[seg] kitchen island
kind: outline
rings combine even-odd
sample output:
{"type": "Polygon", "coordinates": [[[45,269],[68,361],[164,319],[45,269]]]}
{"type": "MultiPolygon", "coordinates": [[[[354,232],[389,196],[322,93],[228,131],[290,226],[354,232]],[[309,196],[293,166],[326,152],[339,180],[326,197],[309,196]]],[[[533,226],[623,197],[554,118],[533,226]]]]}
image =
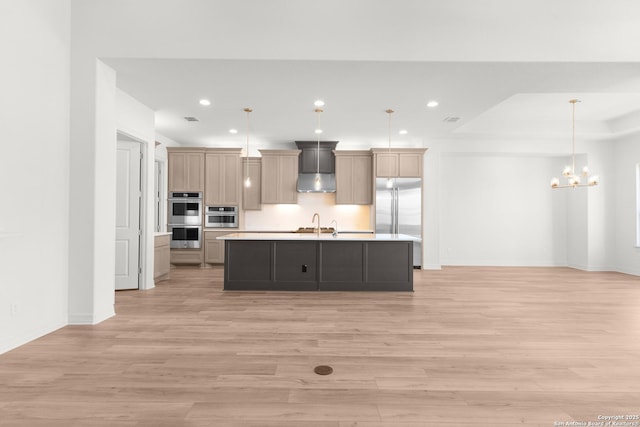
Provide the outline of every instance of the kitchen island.
{"type": "Polygon", "coordinates": [[[330,234],[288,233],[232,233],[217,238],[225,241],[224,290],[272,290],[295,291],[413,291],[413,237],[400,234],[360,234],[342,233],[335,235],[330,234]]]}

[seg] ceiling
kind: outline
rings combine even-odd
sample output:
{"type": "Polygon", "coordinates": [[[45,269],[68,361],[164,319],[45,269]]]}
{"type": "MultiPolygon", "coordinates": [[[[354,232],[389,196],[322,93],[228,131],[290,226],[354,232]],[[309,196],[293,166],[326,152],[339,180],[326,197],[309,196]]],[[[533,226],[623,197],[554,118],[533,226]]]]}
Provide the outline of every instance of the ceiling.
{"type": "Polygon", "coordinates": [[[247,118],[243,108],[250,107],[250,139],[259,147],[291,146],[294,140],[315,140],[318,119],[313,102],[319,98],[325,102],[320,119],[323,140],[340,140],[340,148],[388,145],[388,108],[396,111],[391,117],[391,138],[394,145],[427,146],[435,139],[545,139],[568,136],[571,130],[571,98],[582,100],[576,107],[576,134],[582,137],[606,140],[640,130],[640,62],[637,55],[639,5],[631,0],[613,0],[605,5],[595,0],[546,0],[477,2],[473,0],[388,2],[365,0],[318,2],[191,0],[186,8],[181,1],[142,1],[117,4],[95,1],[75,23],[84,29],[85,44],[103,52],[97,56],[117,71],[117,86],[155,111],[157,131],[183,145],[206,146],[242,146],[246,140],[247,118]],[[202,98],[212,101],[209,107],[198,105],[202,98]],[[440,102],[436,108],[426,107],[431,99],[440,102]],[[184,117],[195,117],[200,121],[188,122],[184,117]]]}
{"type": "MultiPolygon", "coordinates": [[[[424,146],[433,138],[504,137],[534,138],[564,136],[570,132],[571,108],[568,99],[579,98],[582,102],[576,106],[576,133],[586,137],[609,138],[635,130],[632,125],[611,126],[619,118],[640,113],[640,63],[534,63],[345,61],[168,59],[107,59],[107,63],[117,70],[117,86],[155,111],[158,132],[184,145],[205,146],[241,146],[246,140],[247,119],[243,109],[250,106],[250,139],[255,145],[270,146],[287,145],[296,140],[316,140],[317,116],[313,103],[317,98],[326,101],[320,119],[323,140],[339,140],[342,146],[356,147],[387,146],[389,129],[387,108],[395,110],[391,118],[392,143],[405,146],[424,146]],[[207,108],[198,104],[203,97],[212,102],[207,108]],[[425,106],[431,99],[440,103],[435,109],[425,106]],[[199,122],[187,122],[184,117],[197,117],[199,122]],[[231,128],[238,129],[238,134],[228,133],[231,128]],[[407,130],[406,136],[397,133],[402,129],[407,130]]],[[[640,123],[640,120],[627,120],[620,123],[640,123]]]]}

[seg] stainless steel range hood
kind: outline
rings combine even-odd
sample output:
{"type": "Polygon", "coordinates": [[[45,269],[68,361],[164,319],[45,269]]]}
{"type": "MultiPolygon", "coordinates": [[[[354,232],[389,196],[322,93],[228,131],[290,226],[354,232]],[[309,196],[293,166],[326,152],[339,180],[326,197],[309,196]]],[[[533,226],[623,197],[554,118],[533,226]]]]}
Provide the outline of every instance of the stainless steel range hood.
{"type": "Polygon", "coordinates": [[[316,193],[328,193],[336,191],[335,162],[335,156],[333,151],[339,141],[320,141],[320,150],[317,141],[296,141],[297,148],[301,150],[299,158],[299,171],[297,189],[298,192],[316,193]],[[320,185],[316,186],[316,178],[319,178],[320,185]]]}

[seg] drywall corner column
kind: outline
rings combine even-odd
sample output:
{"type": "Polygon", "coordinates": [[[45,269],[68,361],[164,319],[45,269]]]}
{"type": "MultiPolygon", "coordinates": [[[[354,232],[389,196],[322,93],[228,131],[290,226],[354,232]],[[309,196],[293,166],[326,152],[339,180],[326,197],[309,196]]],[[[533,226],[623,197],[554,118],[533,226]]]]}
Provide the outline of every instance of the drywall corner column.
{"type": "Polygon", "coordinates": [[[72,58],[71,71],[71,109],[69,239],[69,324],[96,324],[114,315],[115,247],[115,188],[116,98],[115,72],[96,58],[72,58]]]}
{"type": "Polygon", "coordinates": [[[440,151],[439,143],[431,142],[424,158],[423,178],[422,187],[423,185],[422,234],[423,239],[422,246],[422,263],[423,269],[441,270],[440,244],[440,151]]]}

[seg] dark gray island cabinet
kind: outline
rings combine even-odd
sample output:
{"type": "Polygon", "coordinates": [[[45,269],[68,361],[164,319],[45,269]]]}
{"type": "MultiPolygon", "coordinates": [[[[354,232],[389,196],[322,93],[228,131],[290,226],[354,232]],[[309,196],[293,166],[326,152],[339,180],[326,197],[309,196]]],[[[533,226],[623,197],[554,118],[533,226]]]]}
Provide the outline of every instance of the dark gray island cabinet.
{"type": "Polygon", "coordinates": [[[305,235],[288,233],[237,233],[218,237],[225,241],[224,290],[334,291],[413,291],[413,237],[401,235],[369,235],[363,234],[328,236],[305,235]]]}

